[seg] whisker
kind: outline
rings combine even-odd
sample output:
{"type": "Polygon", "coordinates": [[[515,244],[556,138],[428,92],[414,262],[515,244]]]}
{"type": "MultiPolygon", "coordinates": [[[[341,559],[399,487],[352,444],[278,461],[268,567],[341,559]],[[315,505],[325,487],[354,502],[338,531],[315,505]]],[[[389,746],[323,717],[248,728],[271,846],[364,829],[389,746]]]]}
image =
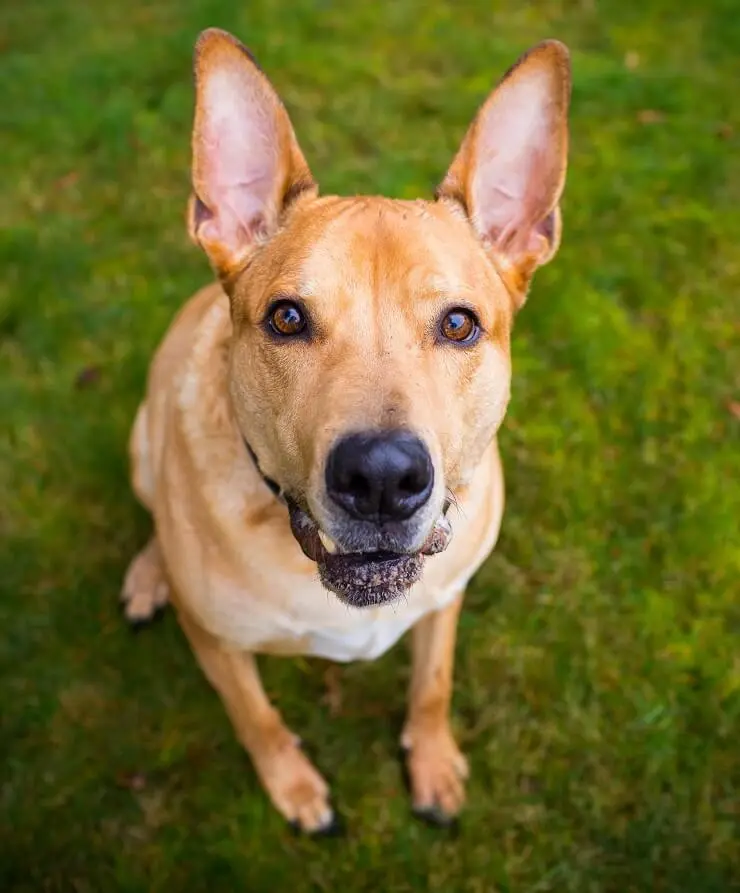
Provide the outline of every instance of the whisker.
{"type": "Polygon", "coordinates": [[[466,514],[460,503],[458,498],[452,490],[446,487],[446,493],[448,501],[452,507],[454,507],[458,514],[465,518],[466,514]]]}

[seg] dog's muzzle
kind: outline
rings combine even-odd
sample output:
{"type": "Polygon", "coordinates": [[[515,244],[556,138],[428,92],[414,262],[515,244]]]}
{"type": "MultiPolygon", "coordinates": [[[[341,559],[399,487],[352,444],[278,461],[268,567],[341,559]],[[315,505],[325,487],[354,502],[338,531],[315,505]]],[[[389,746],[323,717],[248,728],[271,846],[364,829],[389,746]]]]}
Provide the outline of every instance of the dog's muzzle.
{"type": "Polygon", "coordinates": [[[327,539],[321,532],[318,525],[308,513],[289,500],[291,530],[305,555],[317,563],[322,584],[347,604],[354,607],[370,607],[389,603],[400,597],[421,578],[425,557],[445,551],[452,537],[451,524],[444,513],[436,522],[430,534],[418,552],[407,554],[389,551],[355,552],[338,552],[333,543],[327,549],[327,539]]]}
{"type": "Polygon", "coordinates": [[[433,467],[427,449],[420,440],[407,431],[356,433],[340,440],[330,454],[326,470],[326,489],[332,501],[350,523],[351,536],[346,536],[343,549],[324,533],[309,512],[281,490],[280,486],[261,471],[256,455],[246,439],[244,443],[259,473],[270,490],[288,505],[292,533],[306,556],[317,564],[322,585],[352,607],[367,607],[391,603],[409,590],[421,578],[425,557],[445,551],[452,537],[452,528],[446,516],[450,503],[446,502],[440,516],[420,548],[407,550],[409,519],[428,503],[434,479],[433,467]]]}
{"type": "Polygon", "coordinates": [[[377,429],[351,433],[339,438],[328,454],[325,470],[325,489],[339,540],[330,539],[309,514],[294,507],[291,511],[292,529],[305,554],[317,562],[322,584],[350,606],[365,607],[389,603],[410,589],[421,577],[425,556],[445,549],[452,534],[444,513],[420,548],[418,544],[419,525],[424,524],[434,483],[434,468],[427,445],[411,431],[400,429],[377,429]]]}

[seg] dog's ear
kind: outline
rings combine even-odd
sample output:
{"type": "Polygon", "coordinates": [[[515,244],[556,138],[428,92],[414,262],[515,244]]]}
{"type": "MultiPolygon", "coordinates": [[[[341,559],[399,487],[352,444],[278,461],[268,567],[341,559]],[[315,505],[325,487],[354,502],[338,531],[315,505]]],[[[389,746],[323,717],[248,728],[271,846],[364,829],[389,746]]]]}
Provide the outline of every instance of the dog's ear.
{"type": "Polygon", "coordinates": [[[463,207],[478,235],[495,254],[509,274],[514,276],[516,288],[523,300],[530,279],[536,267],[549,261],[557,250],[561,231],[559,201],[565,182],[568,136],[567,121],[571,82],[569,52],[559,41],[545,41],[529,51],[511,68],[481,107],[437,193],[439,198],[452,199],[463,207]]]}
{"type": "Polygon", "coordinates": [[[223,278],[228,278],[241,268],[255,246],[275,233],[287,204],[306,190],[317,191],[310,171],[296,140],[287,112],[269,82],[245,47],[230,34],[214,28],[202,32],[196,44],[194,61],[196,99],[192,146],[192,194],[188,208],[188,226],[191,238],[203,248],[216,272],[223,278]]]}

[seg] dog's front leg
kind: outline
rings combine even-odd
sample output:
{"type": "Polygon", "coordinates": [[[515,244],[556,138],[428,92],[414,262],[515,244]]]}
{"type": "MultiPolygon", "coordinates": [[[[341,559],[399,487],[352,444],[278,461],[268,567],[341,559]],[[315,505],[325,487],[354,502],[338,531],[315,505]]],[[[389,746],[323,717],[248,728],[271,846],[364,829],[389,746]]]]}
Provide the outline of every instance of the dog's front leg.
{"type": "Polygon", "coordinates": [[[450,726],[450,711],[456,630],[462,599],[462,594],[447,607],[422,618],[412,630],[412,669],[408,712],[401,739],[406,755],[414,812],[438,823],[447,823],[459,812],[464,800],[464,781],[468,773],[467,763],[456,744],[450,726]]]}
{"type": "Polygon", "coordinates": [[[210,635],[184,613],[180,613],[180,623],[205,674],[222,699],[239,739],[249,754],[257,772],[274,805],[287,820],[305,832],[314,833],[328,831],[334,823],[327,784],[300,749],[299,739],[286,727],[278,711],[271,704],[263,688],[254,655],[232,650],[210,635]]]}

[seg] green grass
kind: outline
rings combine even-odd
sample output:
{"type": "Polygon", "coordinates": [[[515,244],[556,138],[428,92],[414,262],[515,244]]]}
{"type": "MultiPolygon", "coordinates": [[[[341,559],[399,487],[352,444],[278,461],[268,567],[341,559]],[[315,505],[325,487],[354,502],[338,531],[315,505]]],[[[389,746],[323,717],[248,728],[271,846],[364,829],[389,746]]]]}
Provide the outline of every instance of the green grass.
{"type": "Polygon", "coordinates": [[[562,0],[349,4],[309,1],[36,0],[2,5],[0,281],[0,581],[0,889],[4,891],[350,891],[727,893],[740,887],[740,419],[740,295],[740,17],[734,0],[676,4],[667,0],[562,0]],[[171,614],[147,633],[132,637],[117,612],[122,571],[149,531],[128,487],[125,442],[152,351],[180,302],[210,277],[205,260],[187,241],[184,225],[192,102],[190,52],[198,30],[225,26],[251,46],[286,100],[310,162],[325,191],[429,195],[489,86],[527,46],[549,35],[566,41],[574,53],[572,148],[562,252],[539,276],[515,332],[513,403],[501,437],[508,482],[508,509],[498,550],[472,584],[461,624],[454,721],[473,768],[469,806],[457,838],[422,827],[410,818],[395,751],[408,669],[403,646],[374,664],[341,670],[342,704],[333,718],[325,703],[324,663],[264,660],[266,684],[330,778],[349,827],[345,840],[317,843],[293,837],[267,803],[214,695],[205,683],[171,614]]]}

